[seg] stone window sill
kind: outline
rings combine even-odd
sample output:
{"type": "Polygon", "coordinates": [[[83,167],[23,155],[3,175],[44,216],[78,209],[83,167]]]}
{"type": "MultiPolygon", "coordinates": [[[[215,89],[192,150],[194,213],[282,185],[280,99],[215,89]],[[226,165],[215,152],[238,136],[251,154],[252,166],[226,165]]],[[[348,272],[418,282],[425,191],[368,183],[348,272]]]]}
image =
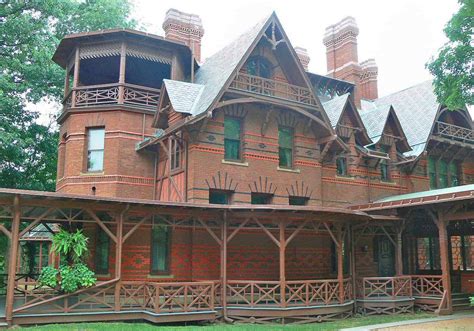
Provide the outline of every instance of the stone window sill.
{"type": "Polygon", "coordinates": [[[284,172],[297,173],[299,174],[301,172],[300,169],[293,169],[287,168],[277,167],[277,170],[280,171],[284,172]]]}
{"type": "Polygon", "coordinates": [[[249,166],[248,162],[244,162],[236,161],[224,160],[223,158],[222,163],[223,164],[233,165],[247,167],[249,166]]]}
{"type": "Polygon", "coordinates": [[[80,176],[100,176],[105,174],[104,171],[99,171],[101,172],[82,172],[81,171],[80,176]]]}
{"type": "Polygon", "coordinates": [[[346,175],[347,176],[341,175],[336,175],[335,178],[340,179],[351,180],[355,180],[355,177],[354,176],[346,175]]]}

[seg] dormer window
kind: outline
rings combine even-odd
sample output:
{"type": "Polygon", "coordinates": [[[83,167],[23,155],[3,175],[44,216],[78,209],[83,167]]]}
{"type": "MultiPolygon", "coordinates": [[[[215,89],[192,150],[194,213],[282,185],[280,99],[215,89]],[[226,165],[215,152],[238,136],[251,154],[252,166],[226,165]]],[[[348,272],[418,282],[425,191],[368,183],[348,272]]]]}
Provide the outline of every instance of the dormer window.
{"type": "Polygon", "coordinates": [[[272,78],[272,65],[270,61],[269,61],[265,58],[261,56],[255,56],[248,59],[247,63],[247,67],[246,65],[247,73],[250,75],[256,76],[268,79],[272,78]]]}

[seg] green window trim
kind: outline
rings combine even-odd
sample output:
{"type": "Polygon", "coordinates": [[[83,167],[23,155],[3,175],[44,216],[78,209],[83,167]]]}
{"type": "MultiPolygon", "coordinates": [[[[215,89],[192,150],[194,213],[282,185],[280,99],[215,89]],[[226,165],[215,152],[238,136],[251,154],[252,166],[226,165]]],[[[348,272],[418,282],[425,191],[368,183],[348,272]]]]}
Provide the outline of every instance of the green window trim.
{"type": "Polygon", "coordinates": [[[273,194],[266,193],[252,192],[251,195],[251,204],[259,204],[263,205],[270,204],[272,203],[273,195],[273,194]]]}
{"type": "Polygon", "coordinates": [[[336,172],[338,176],[346,176],[348,175],[347,168],[347,158],[345,157],[338,157],[336,160],[336,172]]]}
{"type": "Polygon", "coordinates": [[[152,234],[151,243],[151,257],[150,262],[152,275],[167,274],[169,273],[170,253],[170,239],[171,235],[169,227],[160,225],[153,225],[151,233],[152,234]]]}
{"type": "Polygon", "coordinates": [[[110,239],[108,235],[101,227],[97,226],[96,232],[97,234],[96,246],[95,261],[95,273],[104,275],[109,273],[109,265],[110,243],[110,239]]]}
{"type": "Polygon", "coordinates": [[[293,166],[293,159],[294,137],[294,129],[289,127],[281,127],[281,125],[278,129],[279,156],[279,167],[291,169],[293,166]]]}
{"type": "Polygon", "coordinates": [[[237,118],[225,116],[224,121],[224,159],[227,160],[239,161],[242,159],[241,146],[241,120],[237,118]]]}
{"type": "Polygon", "coordinates": [[[230,204],[232,192],[223,190],[210,189],[209,192],[209,203],[212,204],[230,204]]]}
{"type": "Polygon", "coordinates": [[[438,188],[437,177],[436,164],[436,160],[431,156],[429,156],[428,159],[428,174],[430,181],[430,189],[436,189],[438,188]]]}
{"type": "Polygon", "coordinates": [[[449,165],[449,166],[450,186],[452,187],[461,185],[460,184],[459,173],[459,169],[458,164],[454,162],[450,162],[449,165]]]}
{"type": "Polygon", "coordinates": [[[307,205],[309,201],[309,197],[293,196],[289,196],[289,205],[302,206],[303,206],[307,205]]]}

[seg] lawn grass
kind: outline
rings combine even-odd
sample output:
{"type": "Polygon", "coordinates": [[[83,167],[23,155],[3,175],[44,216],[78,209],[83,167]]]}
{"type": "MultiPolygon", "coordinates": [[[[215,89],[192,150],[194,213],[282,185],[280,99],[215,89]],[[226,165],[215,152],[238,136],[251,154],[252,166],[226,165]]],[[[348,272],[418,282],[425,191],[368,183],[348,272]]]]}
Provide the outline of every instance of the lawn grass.
{"type": "Polygon", "coordinates": [[[421,313],[413,314],[391,315],[386,315],[363,317],[355,317],[343,320],[333,322],[315,323],[303,325],[293,325],[289,324],[285,325],[274,324],[270,325],[240,324],[228,324],[218,323],[203,325],[191,324],[185,325],[181,324],[177,325],[161,325],[145,323],[86,323],[60,324],[15,328],[15,330],[34,331],[64,330],[73,331],[145,331],[149,330],[170,331],[211,331],[224,330],[228,331],[279,330],[304,331],[309,330],[326,331],[352,327],[400,321],[414,319],[435,317],[435,314],[421,313]]]}

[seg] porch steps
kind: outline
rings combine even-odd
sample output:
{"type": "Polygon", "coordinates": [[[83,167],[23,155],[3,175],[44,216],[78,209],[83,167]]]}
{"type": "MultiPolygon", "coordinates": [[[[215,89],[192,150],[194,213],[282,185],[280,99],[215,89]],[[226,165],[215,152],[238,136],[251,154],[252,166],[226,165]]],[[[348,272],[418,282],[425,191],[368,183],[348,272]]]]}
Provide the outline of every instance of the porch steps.
{"type": "Polygon", "coordinates": [[[469,300],[470,295],[465,293],[453,293],[452,296],[452,303],[453,309],[454,311],[458,311],[467,310],[473,308],[470,304],[470,298],[469,300]]]}

